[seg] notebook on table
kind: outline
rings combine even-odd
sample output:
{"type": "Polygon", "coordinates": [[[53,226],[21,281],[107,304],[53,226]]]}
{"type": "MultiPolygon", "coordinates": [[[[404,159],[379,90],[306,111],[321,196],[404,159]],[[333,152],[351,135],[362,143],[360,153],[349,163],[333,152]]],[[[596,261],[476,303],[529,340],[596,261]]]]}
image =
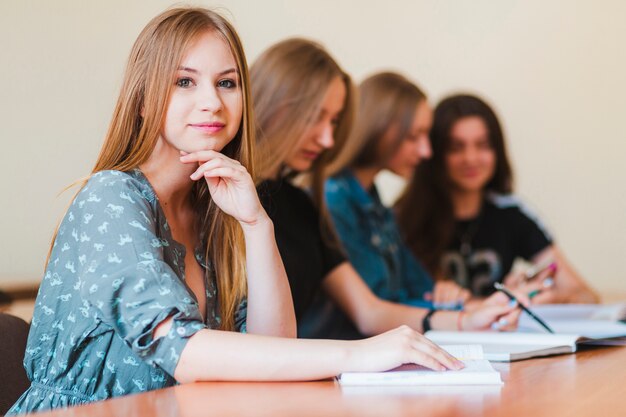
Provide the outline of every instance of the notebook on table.
{"type": "Polygon", "coordinates": [[[606,306],[590,305],[546,305],[532,307],[534,313],[543,319],[557,333],[553,334],[548,333],[538,324],[524,313],[520,318],[518,330],[514,332],[462,332],[430,331],[426,333],[426,337],[439,344],[480,344],[483,348],[485,358],[491,361],[512,361],[551,355],[576,352],[580,345],[626,345],[626,324],[616,321],[622,314],[619,305],[606,306]]]}
{"type": "MultiPolygon", "coordinates": [[[[585,320],[587,325],[593,325],[593,323],[613,323],[626,321],[626,302],[603,305],[597,304],[555,304],[533,305],[532,310],[542,318],[548,321],[559,322],[578,321],[585,320]]],[[[528,317],[522,317],[521,324],[525,325],[528,317]]]]}
{"type": "Polygon", "coordinates": [[[458,371],[435,371],[415,364],[407,364],[391,370],[382,372],[350,372],[341,374],[337,379],[342,386],[402,386],[425,385],[431,386],[440,385],[503,385],[500,375],[484,357],[481,345],[456,345],[454,346],[440,346],[465,363],[465,368],[458,371]]]}
{"type": "Polygon", "coordinates": [[[437,344],[458,344],[477,343],[481,345],[484,351],[484,358],[490,361],[514,361],[536,357],[575,352],[577,348],[577,341],[581,338],[576,335],[523,333],[517,332],[468,332],[428,331],[425,336],[437,344]]]}

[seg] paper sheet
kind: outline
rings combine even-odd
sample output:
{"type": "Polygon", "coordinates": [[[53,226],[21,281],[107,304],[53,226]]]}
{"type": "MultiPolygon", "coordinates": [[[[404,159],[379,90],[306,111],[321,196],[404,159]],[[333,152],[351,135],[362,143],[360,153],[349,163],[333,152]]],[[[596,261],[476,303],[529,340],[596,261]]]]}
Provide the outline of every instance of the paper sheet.
{"type": "Polygon", "coordinates": [[[467,345],[441,345],[440,347],[445,350],[457,359],[463,361],[479,360],[484,358],[482,345],[477,344],[471,344],[467,345]]]}

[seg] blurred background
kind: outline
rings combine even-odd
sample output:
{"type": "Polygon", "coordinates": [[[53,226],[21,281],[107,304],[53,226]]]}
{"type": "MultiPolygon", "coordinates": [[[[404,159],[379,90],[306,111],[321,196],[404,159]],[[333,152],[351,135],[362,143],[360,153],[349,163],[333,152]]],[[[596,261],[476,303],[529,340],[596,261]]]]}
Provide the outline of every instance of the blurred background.
{"type": "MultiPolygon", "coordinates": [[[[357,82],[376,70],[391,69],[406,74],[426,91],[433,105],[448,93],[461,91],[477,93],[494,105],[503,123],[516,176],[516,191],[539,213],[572,263],[602,295],[626,295],[626,170],[626,47],[625,2],[617,0],[544,1],[538,0],[399,0],[385,1],[223,0],[186,3],[216,8],[233,22],[243,41],[250,62],[272,43],[296,35],[321,41],[357,82]]],[[[73,193],[58,194],[74,181],[89,173],[98,153],[119,90],[126,59],[136,37],[147,21],[176,2],[157,0],[109,1],[29,0],[1,0],[0,5],[0,78],[4,83],[0,89],[0,194],[3,198],[0,219],[0,290],[39,282],[51,236],[73,193]]],[[[392,202],[404,183],[390,174],[380,176],[385,202],[392,202]]]]}

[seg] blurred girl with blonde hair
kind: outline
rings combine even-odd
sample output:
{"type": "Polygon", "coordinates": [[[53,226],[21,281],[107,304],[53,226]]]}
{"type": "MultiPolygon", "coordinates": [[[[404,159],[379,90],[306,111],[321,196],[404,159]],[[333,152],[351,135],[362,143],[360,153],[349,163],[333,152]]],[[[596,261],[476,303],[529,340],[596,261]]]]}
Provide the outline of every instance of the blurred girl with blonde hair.
{"type": "MultiPolygon", "coordinates": [[[[392,303],[377,297],[350,263],[337,238],[323,199],[324,182],[333,166],[341,162],[342,154],[352,146],[348,139],[353,117],[353,88],[350,78],[320,44],[304,39],[287,39],[268,48],[251,67],[252,96],[257,123],[259,190],[262,202],[274,224],[277,243],[290,281],[299,335],[305,337],[353,339],[378,334],[405,324],[418,331],[427,330],[429,326],[442,329],[483,329],[512,312],[511,307],[497,303],[463,316],[459,321],[459,312],[440,312],[430,324],[429,310],[392,303]],[[341,315],[332,314],[336,309],[341,315]]],[[[412,336],[417,347],[429,342],[415,331],[412,336]]],[[[509,320],[513,326],[517,312],[513,312],[509,320]]]]}

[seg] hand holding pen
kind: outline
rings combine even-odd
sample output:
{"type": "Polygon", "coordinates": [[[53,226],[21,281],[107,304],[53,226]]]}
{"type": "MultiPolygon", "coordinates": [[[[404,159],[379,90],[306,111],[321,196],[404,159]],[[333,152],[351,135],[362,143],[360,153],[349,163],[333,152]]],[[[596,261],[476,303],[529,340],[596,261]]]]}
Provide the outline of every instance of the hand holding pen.
{"type": "Polygon", "coordinates": [[[495,289],[503,293],[512,301],[517,302],[518,306],[540,325],[550,333],[555,333],[547,324],[527,307],[521,303],[519,301],[515,295],[508,289],[502,284],[497,281],[494,285],[495,289]]]}
{"type": "Polygon", "coordinates": [[[550,302],[551,298],[551,289],[554,287],[555,281],[554,279],[557,271],[557,264],[553,260],[548,258],[542,262],[535,264],[524,272],[520,273],[511,274],[505,278],[504,283],[507,287],[519,293],[526,293],[528,297],[531,301],[537,296],[536,302],[543,303],[550,302]]]}

